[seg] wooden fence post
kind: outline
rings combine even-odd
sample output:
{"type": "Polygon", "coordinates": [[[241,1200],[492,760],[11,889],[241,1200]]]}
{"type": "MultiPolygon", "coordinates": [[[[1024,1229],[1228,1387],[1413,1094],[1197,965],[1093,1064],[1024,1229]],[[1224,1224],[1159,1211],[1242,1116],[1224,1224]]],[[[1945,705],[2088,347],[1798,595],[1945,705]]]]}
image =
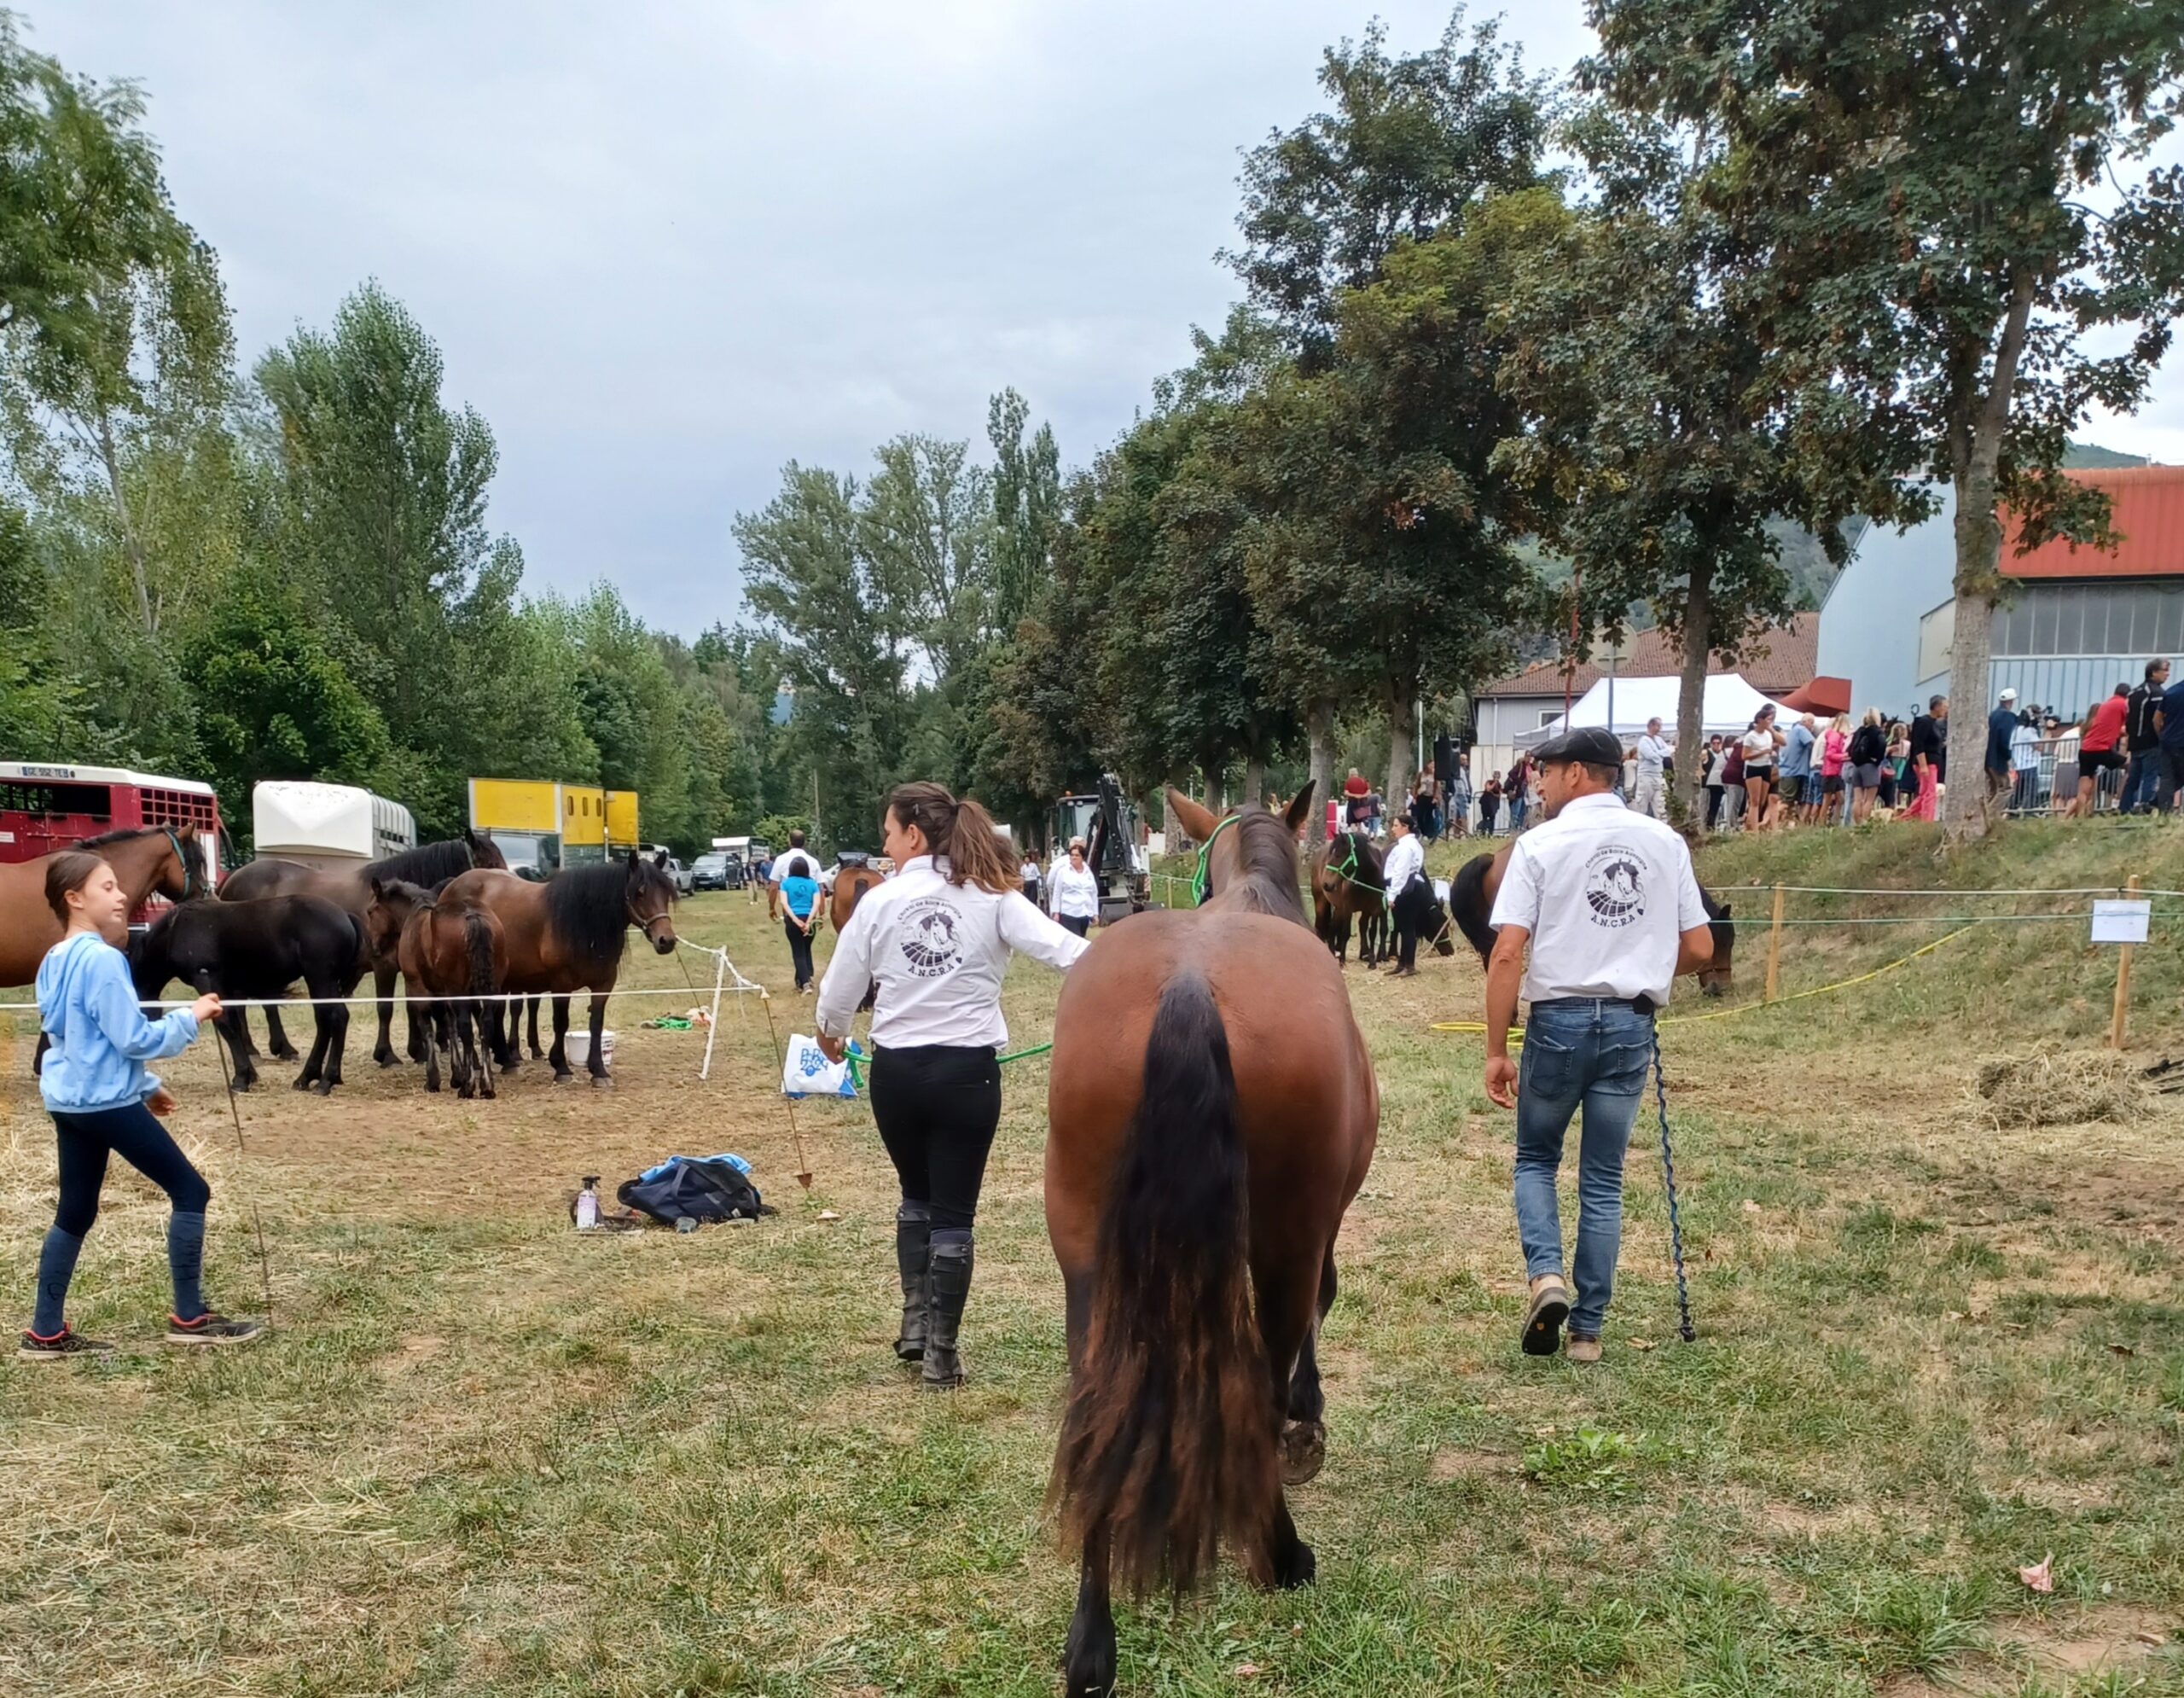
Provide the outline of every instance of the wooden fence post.
{"type": "Polygon", "coordinates": [[[1771,924],[1769,938],[1767,965],[1763,1000],[1769,1003],[1775,1001],[1778,996],[1780,957],[1785,905],[1784,887],[1778,882],[1774,887],[1771,924]]]}
{"type": "MultiPolygon", "coordinates": [[[[2134,946],[2128,943],[2118,945],[2118,965],[2108,1047],[2120,1051],[2125,1047],[2129,994],[2130,974],[2134,946]]],[[[2138,876],[2134,875],[2127,881],[2126,895],[2135,898],[2140,884],[2138,876]]]]}

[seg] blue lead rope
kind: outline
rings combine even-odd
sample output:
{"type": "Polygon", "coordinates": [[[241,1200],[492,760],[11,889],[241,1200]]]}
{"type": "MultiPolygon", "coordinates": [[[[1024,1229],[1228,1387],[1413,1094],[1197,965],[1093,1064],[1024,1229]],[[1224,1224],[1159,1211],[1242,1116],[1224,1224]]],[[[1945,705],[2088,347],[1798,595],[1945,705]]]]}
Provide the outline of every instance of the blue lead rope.
{"type": "Polygon", "coordinates": [[[1692,1319],[1682,1236],[1659,1043],[1657,1027],[1653,1035],[1653,1061],[1661,1148],[1669,1212],[1680,1321],[1679,1337],[1687,1343],[1695,1340],[1695,1331],[1692,1319]]]}

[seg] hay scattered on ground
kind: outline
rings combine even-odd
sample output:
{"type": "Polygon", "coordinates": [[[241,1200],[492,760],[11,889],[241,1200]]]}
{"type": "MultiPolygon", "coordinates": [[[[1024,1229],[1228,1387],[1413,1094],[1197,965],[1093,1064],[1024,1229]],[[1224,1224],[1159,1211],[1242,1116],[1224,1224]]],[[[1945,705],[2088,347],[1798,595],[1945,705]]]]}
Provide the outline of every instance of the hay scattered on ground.
{"type": "Polygon", "coordinates": [[[2041,1127],[2128,1120],[2146,1111],[2148,1096],[2140,1064],[2114,1052],[2099,1050],[1997,1058],[1979,1065],[1973,1088],[1998,1130],[2002,1126],[2041,1127]]]}

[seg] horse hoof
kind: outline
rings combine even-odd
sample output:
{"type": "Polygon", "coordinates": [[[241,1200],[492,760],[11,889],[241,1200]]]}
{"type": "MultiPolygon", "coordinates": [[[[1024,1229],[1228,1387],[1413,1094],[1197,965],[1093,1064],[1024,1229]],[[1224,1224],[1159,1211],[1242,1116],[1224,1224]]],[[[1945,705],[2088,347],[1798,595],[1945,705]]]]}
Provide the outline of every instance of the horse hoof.
{"type": "Polygon", "coordinates": [[[1275,1584],[1281,1590],[1292,1590],[1312,1585],[1316,1579],[1316,1557],[1311,1546],[1298,1539],[1284,1559],[1278,1559],[1275,1574],[1275,1584]]]}
{"type": "Polygon", "coordinates": [[[1281,1435],[1281,1476],[1285,1486],[1296,1486],[1310,1482],[1322,1469],[1325,1454],[1325,1428],[1321,1422],[1289,1422],[1281,1435]]]}
{"type": "Polygon", "coordinates": [[[556,1085],[565,1085],[573,1081],[574,1075],[572,1070],[557,1070],[554,1077],[554,1081],[556,1085]]]}
{"type": "Polygon", "coordinates": [[[272,1059],[283,1062],[293,1062],[301,1059],[300,1053],[291,1045],[285,1045],[270,1051],[272,1059]]]}
{"type": "Polygon", "coordinates": [[[254,1077],[244,1079],[239,1079],[235,1081],[232,1087],[234,1090],[239,1094],[247,1093],[253,1090],[257,1081],[254,1077]]]}
{"type": "Polygon", "coordinates": [[[612,1086],[613,1081],[611,1075],[604,1074],[598,1074],[591,1077],[590,1082],[594,1088],[612,1086]]]}
{"type": "Polygon", "coordinates": [[[309,1088],[314,1092],[322,1096],[329,1096],[338,1082],[328,1079],[321,1079],[313,1082],[309,1088]]]}
{"type": "Polygon", "coordinates": [[[391,1052],[382,1053],[375,1053],[374,1058],[379,1067],[383,1068],[394,1067],[399,1065],[399,1058],[391,1052]]]}
{"type": "Polygon", "coordinates": [[[1101,1627],[1083,1625],[1073,1621],[1065,1649],[1063,1698],[1110,1698],[1117,1685],[1117,1658],[1115,1632],[1111,1622],[1101,1627]]]}

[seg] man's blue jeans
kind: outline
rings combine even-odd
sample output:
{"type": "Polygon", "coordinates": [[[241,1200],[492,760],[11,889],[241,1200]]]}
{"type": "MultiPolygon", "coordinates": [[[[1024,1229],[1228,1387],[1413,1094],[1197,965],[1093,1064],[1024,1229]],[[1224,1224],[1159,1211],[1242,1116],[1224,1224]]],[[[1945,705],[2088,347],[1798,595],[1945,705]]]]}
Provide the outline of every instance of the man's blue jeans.
{"type": "Polygon", "coordinates": [[[2164,762],[2159,745],[2132,753],[2119,804],[2120,811],[2129,813],[2141,809],[2151,812],[2155,807],[2164,762]]]}
{"type": "Polygon", "coordinates": [[[1579,1213],[1574,1265],[1569,1276],[1575,1295],[1567,1328],[1575,1334],[1598,1337],[1610,1301],[1619,1248],[1625,1152],[1653,1055],[1653,1019],[1623,1002],[1586,999],[1535,1004],[1528,1015],[1519,1069],[1513,1201],[1529,1278],[1565,1272],[1556,1180],[1567,1128],[1582,1114],[1578,1172],[1579,1213]]]}

